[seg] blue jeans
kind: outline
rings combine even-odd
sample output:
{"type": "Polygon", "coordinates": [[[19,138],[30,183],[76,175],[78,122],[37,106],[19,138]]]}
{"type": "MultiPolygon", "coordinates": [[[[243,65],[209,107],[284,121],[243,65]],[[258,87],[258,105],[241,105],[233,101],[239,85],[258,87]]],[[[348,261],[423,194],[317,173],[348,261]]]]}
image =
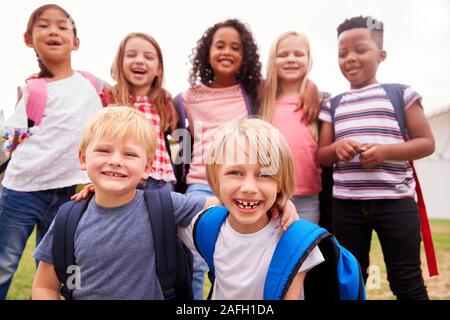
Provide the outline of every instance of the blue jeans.
{"type": "Polygon", "coordinates": [[[37,226],[36,241],[36,245],[41,241],[50,226],[59,207],[64,203],[70,200],[70,196],[74,194],[76,186],[73,186],[64,188],[32,192],[20,192],[4,188],[0,201],[0,300],[5,300],[11,282],[18,265],[27,241],[35,226],[37,226]]]}
{"type": "MultiPolygon", "coordinates": [[[[192,250],[193,256],[193,285],[192,283],[194,298],[196,300],[203,300],[204,276],[207,269],[207,265],[203,260],[200,255],[193,251],[192,250]]],[[[186,194],[192,195],[209,196],[214,196],[209,185],[199,184],[190,184],[187,189],[186,194]]]]}
{"type": "Polygon", "coordinates": [[[291,201],[293,202],[299,215],[299,217],[307,220],[316,224],[319,224],[320,215],[319,202],[319,197],[317,193],[316,195],[306,196],[294,196],[291,201]]]}
{"type": "Polygon", "coordinates": [[[148,178],[148,179],[144,181],[144,183],[138,185],[136,189],[145,190],[150,190],[169,191],[173,191],[174,187],[172,183],[163,181],[164,180],[156,180],[152,178],[148,178]]]}

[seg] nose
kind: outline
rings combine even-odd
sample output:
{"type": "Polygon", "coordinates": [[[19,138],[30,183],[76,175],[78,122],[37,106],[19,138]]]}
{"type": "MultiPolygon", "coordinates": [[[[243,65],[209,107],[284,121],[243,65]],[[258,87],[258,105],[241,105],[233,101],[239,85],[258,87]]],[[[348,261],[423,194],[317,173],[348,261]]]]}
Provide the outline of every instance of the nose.
{"type": "Polygon", "coordinates": [[[116,153],[112,153],[109,159],[108,164],[112,166],[122,166],[123,164],[123,158],[120,153],[114,152],[116,153]]]}
{"type": "Polygon", "coordinates": [[[59,30],[58,26],[54,25],[55,24],[50,24],[48,27],[48,31],[50,35],[57,35],[59,31],[59,30]]]}
{"type": "Polygon", "coordinates": [[[252,194],[257,192],[257,184],[256,179],[252,176],[249,175],[245,177],[246,178],[242,181],[241,188],[241,192],[248,194],[252,194]]]}
{"type": "Polygon", "coordinates": [[[346,61],[347,63],[356,61],[356,57],[354,53],[348,53],[347,58],[346,56],[346,61]]]}

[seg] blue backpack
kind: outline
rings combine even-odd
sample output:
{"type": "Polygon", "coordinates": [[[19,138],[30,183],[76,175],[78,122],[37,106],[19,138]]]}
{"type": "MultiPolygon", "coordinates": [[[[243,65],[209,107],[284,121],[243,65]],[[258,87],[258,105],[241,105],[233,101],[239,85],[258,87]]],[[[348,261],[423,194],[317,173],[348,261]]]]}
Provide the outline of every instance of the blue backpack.
{"type": "MultiPolygon", "coordinates": [[[[156,273],[166,300],[176,299],[181,300],[193,300],[192,283],[193,264],[191,251],[182,242],[177,236],[170,191],[144,191],[144,196],[149,216],[155,248],[156,273]]],[[[72,290],[68,285],[69,274],[68,268],[76,264],[74,253],[74,239],[77,226],[93,195],[88,199],[78,202],[70,201],[61,206],[55,218],[52,251],[54,263],[54,268],[58,278],[62,285],[60,291],[62,296],[68,300],[72,299],[72,290]]]]}
{"type": "MultiPolygon", "coordinates": [[[[330,300],[334,301],[341,300],[365,300],[365,288],[359,264],[355,257],[338,243],[334,237],[324,229],[304,219],[300,219],[292,224],[283,234],[278,243],[273,255],[266,278],[263,296],[265,300],[278,300],[283,299],[293,279],[309,253],[317,245],[323,254],[325,261],[308,271],[304,284],[305,299],[315,301],[330,300]]],[[[208,264],[209,268],[208,276],[212,284],[208,299],[211,297],[215,276],[214,260],[213,260],[215,245],[221,227],[229,213],[225,207],[215,206],[200,214],[195,224],[193,233],[195,246],[197,250],[208,264]]]]}

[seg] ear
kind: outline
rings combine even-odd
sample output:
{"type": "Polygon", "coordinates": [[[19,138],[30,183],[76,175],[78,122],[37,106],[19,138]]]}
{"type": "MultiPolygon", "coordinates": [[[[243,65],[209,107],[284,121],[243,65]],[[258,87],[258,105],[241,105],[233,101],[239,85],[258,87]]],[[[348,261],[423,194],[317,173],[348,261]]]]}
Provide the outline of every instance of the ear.
{"type": "Polygon", "coordinates": [[[379,63],[384,61],[386,59],[387,55],[386,51],[384,50],[380,50],[379,55],[379,63]]]}
{"type": "Polygon", "coordinates": [[[152,161],[150,160],[148,160],[146,166],[145,165],[145,170],[142,177],[144,180],[148,179],[152,168],[152,161]]]}
{"type": "Polygon", "coordinates": [[[86,156],[84,152],[80,149],[78,152],[78,154],[80,165],[80,169],[84,171],[88,170],[87,169],[86,162],[86,156]]]}
{"type": "Polygon", "coordinates": [[[27,46],[31,48],[34,48],[33,40],[32,39],[32,35],[28,33],[24,33],[24,41],[27,46]]]}
{"type": "Polygon", "coordinates": [[[80,41],[79,38],[75,38],[74,41],[73,49],[71,50],[77,51],[80,45],[80,41]]]}

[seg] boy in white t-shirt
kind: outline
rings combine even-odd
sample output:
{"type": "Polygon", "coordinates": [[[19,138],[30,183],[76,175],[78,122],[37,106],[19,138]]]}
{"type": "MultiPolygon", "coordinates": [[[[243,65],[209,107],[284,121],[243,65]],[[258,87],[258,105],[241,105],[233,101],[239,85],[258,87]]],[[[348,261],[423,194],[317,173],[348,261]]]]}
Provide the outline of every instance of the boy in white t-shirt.
{"type": "MultiPolygon", "coordinates": [[[[294,189],[292,157],[286,141],[274,127],[264,121],[256,119],[244,119],[226,126],[218,134],[210,150],[206,168],[209,185],[214,193],[228,210],[229,214],[221,228],[215,246],[214,261],[215,279],[211,299],[262,299],[266,276],[274,251],[283,232],[279,221],[270,219],[269,211],[278,202],[283,203],[291,197],[294,189]]],[[[325,260],[319,250],[316,246],[307,257],[297,273],[283,299],[303,299],[303,284],[307,271],[325,260]]],[[[179,228],[180,236],[187,245],[194,249],[193,236],[194,226],[199,215],[198,214],[187,228],[179,228]]]]}

